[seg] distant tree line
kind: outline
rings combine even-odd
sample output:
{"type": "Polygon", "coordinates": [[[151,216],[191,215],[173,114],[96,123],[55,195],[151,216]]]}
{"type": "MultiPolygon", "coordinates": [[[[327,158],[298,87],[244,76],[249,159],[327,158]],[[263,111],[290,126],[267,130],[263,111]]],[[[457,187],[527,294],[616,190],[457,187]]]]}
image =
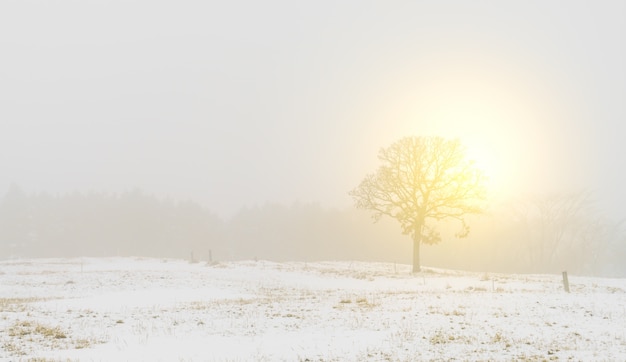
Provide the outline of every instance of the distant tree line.
{"type": "MultiPolygon", "coordinates": [[[[264,205],[243,208],[230,219],[224,220],[209,210],[191,201],[183,202],[160,198],[136,190],[120,193],[89,192],[54,195],[46,193],[27,194],[14,185],[0,198],[0,259],[36,257],[137,256],[191,259],[209,261],[260,259],[280,261],[359,260],[410,264],[412,260],[412,243],[398,231],[398,225],[391,219],[374,223],[367,212],[353,209],[341,210],[324,208],[317,204],[297,203],[288,206],[269,203],[264,205]]],[[[543,196],[512,201],[491,208],[489,213],[471,220],[472,232],[467,239],[454,238],[459,226],[441,227],[441,236],[447,242],[424,249],[422,257],[425,266],[495,272],[511,272],[554,273],[566,270],[572,273],[592,275],[626,276],[626,240],[622,225],[598,216],[587,194],[543,196]]]]}
{"type": "Polygon", "coordinates": [[[119,194],[95,193],[74,193],[58,196],[46,194],[26,195],[16,186],[12,186],[0,203],[0,229],[1,251],[4,256],[101,256],[132,255],[184,257],[192,250],[219,238],[223,227],[219,218],[192,202],[174,202],[170,200],[159,200],[137,190],[119,194]]]}
{"type": "Polygon", "coordinates": [[[604,216],[595,209],[589,193],[580,192],[568,194],[535,195],[506,201],[491,207],[487,214],[472,222],[473,228],[472,235],[466,241],[452,238],[432,253],[430,262],[452,268],[524,273],[558,273],[565,271],[581,275],[606,276],[626,276],[626,232],[624,222],[614,221],[604,216]]]}
{"type": "Polygon", "coordinates": [[[519,257],[515,263],[520,267],[526,265],[532,267],[533,272],[557,272],[561,270],[569,270],[582,274],[624,274],[626,255],[626,239],[622,222],[611,220],[601,215],[594,207],[591,194],[587,192],[577,192],[528,197],[508,203],[500,217],[503,228],[502,239],[507,241],[509,250],[517,250],[519,257]]]}
{"type": "Polygon", "coordinates": [[[386,231],[371,225],[367,216],[356,211],[327,210],[318,205],[295,203],[289,206],[268,203],[262,206],[244,208],[227,221],[194,202],[178,202],[168,199],[160,199],[137,190],[117,194],[109,193],[74,193],[62,195],[39,194],[27,195],[14,184],[0,201],[0,257],[64,257],[87,256],[134,256],[192,258],[205,261],[251,259],[290,260],[333,260],[340,259],[409,261],[401,249],[390,247],[386,231]]]}

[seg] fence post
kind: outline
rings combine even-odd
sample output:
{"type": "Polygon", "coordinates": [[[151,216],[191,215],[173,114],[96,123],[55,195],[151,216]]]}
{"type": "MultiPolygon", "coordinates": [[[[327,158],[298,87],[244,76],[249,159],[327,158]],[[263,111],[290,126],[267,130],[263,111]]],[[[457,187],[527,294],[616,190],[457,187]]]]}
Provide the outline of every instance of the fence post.
{"type": "Polygon", "coordinates": [[[568,278],[567,271],[563,271],[562,273],[563,281],[563,286],[565,291],[569,293],[570,291],[568,278]]]}

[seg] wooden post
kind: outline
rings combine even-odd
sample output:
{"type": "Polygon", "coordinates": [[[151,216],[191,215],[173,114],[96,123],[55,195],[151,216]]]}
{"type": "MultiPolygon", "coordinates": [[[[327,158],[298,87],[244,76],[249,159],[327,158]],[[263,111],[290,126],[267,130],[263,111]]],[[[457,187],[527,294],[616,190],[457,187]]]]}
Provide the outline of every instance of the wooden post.
{"type": "Polygon", "coordinates": [[[566,270],[562,272],[563,282],[564,290],[569,293],[570,291],[568,278],[566,270]]]}

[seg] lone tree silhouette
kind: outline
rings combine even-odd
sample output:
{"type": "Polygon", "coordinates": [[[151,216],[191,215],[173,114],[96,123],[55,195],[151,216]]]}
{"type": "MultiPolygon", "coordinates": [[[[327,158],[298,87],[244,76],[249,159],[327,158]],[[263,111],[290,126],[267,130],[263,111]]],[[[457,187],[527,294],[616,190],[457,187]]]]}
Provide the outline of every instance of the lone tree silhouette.
{"type": "Polygon", "coordinates": [[[441,241],[440,233],[434,229],[433,223],[446,219],[455,219],[461,223],[461,231],[455,235],[462,238],[469,233],[469,228],[464,219],[466,215],[482,213],[486,196],[485,176],[466,156],[466,150],[459,140],[449,140],[439,137],[406,137],[381,150],[378,157],[382,164],[375,173],[367,175],[357,188],[349,193],[353,198],[357,208],[372,210],[374,220],[378,221],[385,214],[395,219],[400,223],[403,233],[411,236],[413,240],[413,272],[420,272],[420,243],[435,244],[441,241]]]}

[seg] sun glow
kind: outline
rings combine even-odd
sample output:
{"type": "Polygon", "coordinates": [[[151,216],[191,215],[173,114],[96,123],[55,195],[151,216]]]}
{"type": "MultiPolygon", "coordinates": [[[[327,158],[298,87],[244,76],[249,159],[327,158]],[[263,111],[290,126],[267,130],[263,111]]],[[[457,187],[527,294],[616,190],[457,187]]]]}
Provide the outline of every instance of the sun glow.
{"type": "Polygon", "coordinates": [[[518,67],[515,59],[501,59],[497,62],[507,66],[489,67],[493,59],[488,55],[477,54],[465,56],[462,60],[442,58],[428,73],[418,71],[402,73],[402,81],[397,84],[377,118],[391,121],[383,126],[379,126],[369,133],[377,139],[376,146],[387,145],[402,137],[411,136],[438,136],[450,139],[459,139],[466,148],[468,158],[473,160],[488,178],[489,198],[505,199],[524,193],[558,187],[559,181],[563,183],[562,160],[569,159],[561,150],[565,145],[562,128],[549,127],[557,121],[570,119],[566,106],[560,103],[548,74],[529,71],[522,67],[518,67]],[[410,82],[406,81],[407,74],[413,74],[410,82]],[[551,94],[553,102],[546,101],[551,94]]]}
{"type": "Polygon", "coordinates": [[[487,185],[490,197],[499,198],[518,192],[531,175],[531,171],[542,158],[534,144],[541,133],[537,131],[536,124],[545,116],[541,108],[532,102],[526,87],[521,86],[522,80],[511,80],[507,83],[486,71],[479,74],[468,74],[442,75],[419,84],[399,107],[393,107],[394,111],[388,118],[402,120],[394,130],[388,130],[388,143],[397,138],[408,135],[425,136],[438,136],[454,139],[459,139],[466,149],[468,159],[473,160],[478,168],[482,170],[488,179],[487,185]]]}
{"type": "MultiPolygon", "coordinates": [[[[497,114],[490,114],[484,109],[480,110],[475,108],[454,112],[454,106],[448,112],[440,111],[430,115],[437,126],[431,128],[427,135],[435,135],[450,138],[458,138],[465,147],[468,160],[472,161],[478,169],[482,171],[487,178],[486,183],[490,197],[499,198],[512,190],[515,186],[518,168],[522,162],[519,155],[514,152],[517,146],[509,130],[503,129],[497,114]]],[[[418,133],[414,131],[410,133],[418,133]]]]}
{"type": "Polygon", "coordinates": [[[439,107],[428,109],[422,109],[417,119],[428,119],[428,129],[409,132],[420,134],[433,135],[459,139],[466,148],[466,155],[469,161],[473,161],[476,167],[483,172],[487,179],[486,183],[490,197],[499,197],[511,189],[515,182],[514,175],[516,171],[514,165],[519,165],[518,155],[514,154],[513,150],[517,147],[514,130],[508,129],[502,120],[507,119],[508,115],[500,108],[503,102],[495,98],[470,96],[452,95],[445,101],[440,100],[439,107]]]}
{"type": "Polygon", "coordinates": [[[496,152],[485,145],[476,144],[467,147],[467,158],[474,163],[475,167],[481,171],[487,177],[486,184],[489,192],[493,194],[499,194],[500,192],[499,180],[501,176],[500,173],[500,169],[496,155],[495,157],[496,152]]]}

